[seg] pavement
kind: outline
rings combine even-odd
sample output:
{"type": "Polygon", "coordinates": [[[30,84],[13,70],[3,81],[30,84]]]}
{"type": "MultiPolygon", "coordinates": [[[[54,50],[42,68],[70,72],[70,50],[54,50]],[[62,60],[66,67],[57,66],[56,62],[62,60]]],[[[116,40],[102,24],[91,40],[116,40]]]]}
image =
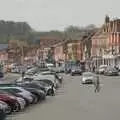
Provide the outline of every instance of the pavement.
{"type": "Polygon", "coordinates": [[[101,89],[99,93],[95,93],[94,90],[94,86],[90,85],[86,86],[87,85],[81,85],[81,77],[79,76],[73,76],[65,75],[64,78],[64,83],[60,89],[58,91],[56,96],[52,97],[48,97],[45,102],[35,105],[34,105],[29,108],[24,112],[19,113],[16,115],[10,116],[11,120],[120,120],[120,76],[110,77],[100,75],[101,87],[101,89]]]}
{"type": "Polygon", "coordinates": [[[21,76],[20,74],[12,73],[6,73],[3,78],[0,78],[0,83],[8,83],[13,81],[17,79],[21,76]]]}

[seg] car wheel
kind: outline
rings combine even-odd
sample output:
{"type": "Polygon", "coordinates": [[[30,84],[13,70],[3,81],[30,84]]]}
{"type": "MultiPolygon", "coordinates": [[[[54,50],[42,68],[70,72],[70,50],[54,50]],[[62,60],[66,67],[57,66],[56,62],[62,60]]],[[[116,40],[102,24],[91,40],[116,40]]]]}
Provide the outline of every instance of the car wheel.
{"type": "Polygon", "coordinates": [[[4,112],[7,114],[11,114],[12,112],[12,107],[8,106],[7,110],[4,112]]]}
{"type": "Polygon", "coordinates": [[[13,110],[11,111],[15,112],[18,112],[20,108],[20,104],[18,103],[17,103],[13,106],[13,110]]]}
{"type": "Polygon", "coordinates": [[[48,95],[50,95],[55,94],[52,92],[55,92],[51,89],[49,90],[48,91],[48,95]]]}
{"type": "Polygon", "coordinates": [[[38,97],[36,96],[34,100],[34,104],[37,104],[38,102],[38,97]]]}

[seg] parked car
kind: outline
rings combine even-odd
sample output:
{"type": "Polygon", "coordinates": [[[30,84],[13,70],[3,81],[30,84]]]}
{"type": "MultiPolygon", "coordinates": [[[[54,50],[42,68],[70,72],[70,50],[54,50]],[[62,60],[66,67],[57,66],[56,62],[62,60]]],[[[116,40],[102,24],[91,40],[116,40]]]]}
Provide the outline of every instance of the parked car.
{"type": "Polygon", "coordinates": [[[34,81],[35,80],[39,80],[37,81],[42,80],[46,81],[47,84],[54,85],[55,88],[59,87],[58,86],[58,82],[55,77],[54,75],[44,75],[40,74],[36,76],[33,76],[34,81]]]}
{"type": "Polygon", "coordinates": [[[117,69],[111,66],[110,66],[106,68],[104,72],[104,75],[106,75],[110,76],[115,75],[115,76],[119,75],[119,73],[117,69]]]}
{"type": "Polygon", "coordinates": [[[8,95],[13,98],[16,99],[19,106],[18,105],[18,110],[23,110],[25,107],[25,100],[23,98],[19,97],[17,97],[8,92],[1,90],[0,89],[0,94],[3,94],[8,95]]]}
{"type": "Polygon", "coordinates": [[[55,77],[60,83],[61,84],[63,80],[63,77],[57,73],[52,71],[47,71],[45,72],[41,72],[42,75],[54,75],[55,77]]]}
{"type": "Polygon", "coordinates": [[[93,82],[97,79],[97,75],[93,74],[95,73],[88,72],[84,72],[82,75],[82,84],[93,84],[93,82]]]}
{"type": "MultiPolygon", "coordinates": [[[[4,91],[5,91],[17,97],[18,97],[22,98],[25,102],[25,107],[29,105],[30,103],[28,99],[25,98],[27,97],[25,97],[22,95],[21,95],[10,89],[5,89],[4,87],[4,91]]],[[[2,90],[3,90],[3,89],[2,88],[2,90]]]]}
{"type": "Polygon", "coordinates": [[[67,74],[71,72],[71,66],[66,66],[65,69],[65,73],[67,74]]]}
{"type": "Polygon", "coordinates": [[[35,99],[34,102],[35,103],[36,103],[41,100],[45,100],[46,96],[46,94],[43,90],[39,89],[38,89],[35,87],[32,86],[34,85],[30,83],[26,84],[27,83],[23,84],[22,84],[18,86],[22,87],[33,94],[34,95],[37,97],[33,99],[35,99]]]}
{"type": "Polygon", "coordinates": [[[8,90],[22,96],[27,99],[29,103],[33,103],[33,99],[32,94],[28,91],[22,88],[23,87],[12,86],[6,87],[8,86],[3,86],[5,87],[0,87],[0,89],[4,90],[8,90]]]}
{"type": "Polygon", "coordinates": [[[107,67],[107,65],[100,65],[97,71],[95,71],[99,74],[104,74],[104,72],[107,67]]]}
{"type": "Polygon", "coordinates": [[[2,110],[7,114],[9,114],[11,111],[11,109],[8,105],[8,104],[3,101],[0,100],[0,109],[2,110]]]}
{"type": "Polygon", "coordinates": [[[56,93],[56,89],[53,87],[52,89],[53,82],[49,80],[42,79],[36,80],[38,79],[35,80],[31,83],[35,83],[38,84],[41,88],[46,90],[46,95],[47,95],[51,96],[54,92],[54,95],[56,93]]]}
{"type": "Polygon", "coordinates": [[[81,75],[82,74],[82,70],[81,70],[80,66],[72,66],[71,70],[71,74],[72,76],[77,74],[81,75]]]}
{"type": "Polygon", "coordinates": [[[9,113],[13,112],[17,112],[19,109],[19,105],[17,99],[15,97],[5,94],[1,94],[0,92],[0,100],[3,101],[8,104],[8,105],[10,109],[9,113]]]}

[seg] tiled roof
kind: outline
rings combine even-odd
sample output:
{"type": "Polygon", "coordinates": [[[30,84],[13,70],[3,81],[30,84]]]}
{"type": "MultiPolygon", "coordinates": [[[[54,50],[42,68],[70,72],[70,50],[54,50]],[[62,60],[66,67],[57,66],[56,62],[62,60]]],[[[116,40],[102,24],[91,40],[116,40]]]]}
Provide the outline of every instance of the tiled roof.
{"type": "Polygon", "coordinates": [[[0,44],[0,51],[5,50],[8,48],[8,44],[0,44]]]}

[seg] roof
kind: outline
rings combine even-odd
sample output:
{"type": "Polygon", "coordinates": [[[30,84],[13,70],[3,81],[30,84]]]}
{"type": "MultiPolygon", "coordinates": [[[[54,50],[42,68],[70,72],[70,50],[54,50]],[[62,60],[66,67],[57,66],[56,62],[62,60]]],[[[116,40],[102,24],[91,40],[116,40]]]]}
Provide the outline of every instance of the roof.
{"type": "Polygon", "coordinates": [[[8,44],[0,44],[0,51],[5,50],[9,49],[8,48],[8,44]]]}

